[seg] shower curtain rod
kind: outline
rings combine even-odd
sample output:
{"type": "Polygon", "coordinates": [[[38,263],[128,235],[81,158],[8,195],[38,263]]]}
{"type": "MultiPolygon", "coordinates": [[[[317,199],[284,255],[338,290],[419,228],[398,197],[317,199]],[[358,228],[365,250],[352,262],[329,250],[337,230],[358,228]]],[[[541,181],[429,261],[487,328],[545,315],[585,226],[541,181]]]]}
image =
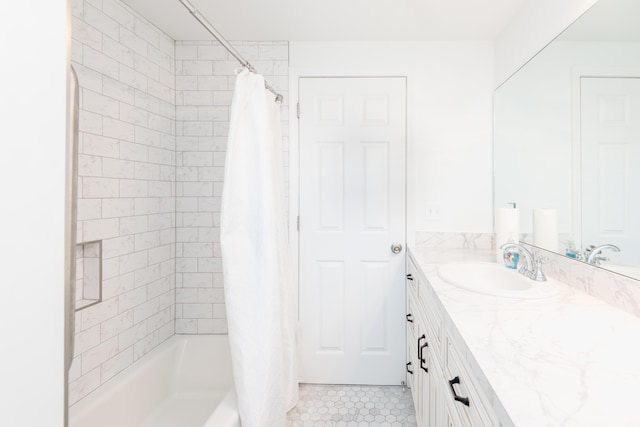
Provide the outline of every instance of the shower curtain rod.
{"type": "MultiPolygon", "coordinates": [[[[257,73],[256,69],[245,59],[241,56],[239,52],[229,44],[226,40],[198,10],[187,0],[179,0],[187,9],[203,26],[214,38],[218,40],[227,51],[246,68],[253,73],[257,73]]],[[[269,85],[265,82],[265,88],[276,96],[275,101],[278,102],[282,102],[283,96],[277,92],[269,85]]]]}

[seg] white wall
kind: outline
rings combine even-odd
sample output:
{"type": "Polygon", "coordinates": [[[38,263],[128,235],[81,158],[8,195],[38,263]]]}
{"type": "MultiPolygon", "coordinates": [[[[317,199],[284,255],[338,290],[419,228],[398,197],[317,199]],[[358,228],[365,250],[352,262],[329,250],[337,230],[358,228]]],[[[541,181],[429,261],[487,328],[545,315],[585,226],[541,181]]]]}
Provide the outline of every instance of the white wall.
{"type": "Polygon", "coordinates": [[[0,157],[0,185],[2,196],[2,208],[0,212],[0,286],[2,293],[0,300],[0,335],[3,339],[0,369],[0,425],[18,427],[47,426],[54,427],[63,426],[64,414],[64,250],[65,168],[66,130],[67,2],[63,0],[0,1],[0,35],[3,41],[3,65],[0,71],[0,114],[2,126],[3,153],[0,157]]]}
{"type": "Polygon", "coordinates": [[[495,41],[495,88],[501,84],[575,20],[598,0],[527,0],[519,11],[495,41]]]}
{"type": "MultiPolygon", "coordinates": [[[[410,231],[449,231],[492,232],[492,140],[493,42],[352,42],[332,43],[310,42],[290,42],[290,73],[292,98],[297,97],[297,76],[407,76],[408,92],[408,214],[410,231]],[[435,220],[427,216],[428,205],[437,205],[440,210],[440,218],[435,220]]],[[[292,120],[292,144],[297,133],[296,120],[292,120]]]]}

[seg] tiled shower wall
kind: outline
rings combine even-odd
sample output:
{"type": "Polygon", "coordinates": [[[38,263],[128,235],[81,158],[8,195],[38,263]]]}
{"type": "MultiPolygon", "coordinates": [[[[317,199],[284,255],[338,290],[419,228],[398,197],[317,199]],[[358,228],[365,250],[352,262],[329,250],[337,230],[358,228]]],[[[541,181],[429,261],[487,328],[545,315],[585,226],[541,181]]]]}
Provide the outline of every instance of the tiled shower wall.
{"type": "MultiPolygon", "coordinates": [[[[175,42],[117,0],[72,0],[72,62],[79,75],[81,90],[78,223],[78,242],[103,241],[103,302],[76,313],[75,355],[70,375],[70,404],[74,403],[110,379],[174,333],[226,333],[226,326],[219,240],[219,213],[230,106],[238,63],[214,42],[175,42]]],[[[257,42],[234,44],[284,97],[282,115],[285,173],[286,178],[288,134],[288,43],[257,42]]],[[[640,312],[640,297],[628,298],[638,281],[607,273],[611,286],[599,286],[605,279],[595,277],[602,270],[572,262],[572,266],[580,267],[580,275],[572,271],[572,285],[638,316],[640,312]]],[[[491,244],[487,235],[428,233],[416,238],[418,244],[452,247],[484,247],[491,244]]],[[[565,281],[568,268],[557,267],[555,259],[547,269],[565,281]]]]}
{"type": "Polygon", "coordinates": [[[79,76],[80,90],[80,111],[78,230],[77,242],[102,240],[102,302],[76,313],[75,356],[70,374],[70,404],[74,403],[121,371],[174,333],[175,297],[175,68],[173,40],[116,0],[72,0],[72,63],[79,76]]]}
{"type": "MultiPolygon", "coordinates": [[[[176,333],[197,334],[226,333],[227,329],[219,238],[220,205],[224,171],[225,154],[229,124],[229,113],[237,71],[241,66],[216,42],[177,41],[176,46],[176,119],[177,163],[176,210],[176,333]]],[[[232,44],[264,76],[268,83],[285,97],[281,110],[284,152],[285,176],[288,156],[288,44],[284,42],[245,42],[232,44]]]]}
{"type": "MultiPolygon", "coordinates": [[[[230,107],[238,64],[217,42],[175,42],[118,0],[72,0],[72,63],[78,74],[80,86],[79,190],[77,242],[102,241],[102,302],[76,313],[75,355],[70,375],[70,404],[74,404],[175,333],[227,333],[219,240],[219,214],[230,107]]],[[[285,96],[282,107],[283,159],[287,178],[288,144],[288,44],[273,42],[233,43],[278,92],[285,96]]]]}

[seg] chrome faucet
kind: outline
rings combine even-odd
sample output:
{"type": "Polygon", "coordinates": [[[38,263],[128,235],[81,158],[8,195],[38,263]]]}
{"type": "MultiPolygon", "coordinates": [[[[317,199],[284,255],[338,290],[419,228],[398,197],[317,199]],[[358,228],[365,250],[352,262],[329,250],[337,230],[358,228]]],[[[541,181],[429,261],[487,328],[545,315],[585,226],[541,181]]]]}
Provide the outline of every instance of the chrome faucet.
{"type": "Polygon", "coordinates": [[[533,256],[531,252],[523,246],[519,244],[515,243],[507,243],[500,246],[500,249],[504,251],[506,249],[510,248],[514,248],[518,250],[524,262],[519,268],[518,272],[526,276],[529,271],[529,265],[533,266],[534,261],[533,260],[533,256]]]}
{"type": "Polygon", "coordinates": [[[619,252],[620,248],[615,245],[611,244],[605,244],[598,246],[592,245],[585,250],[585,254],[586,260],[588,264],[596,265],[600,265],[600,261],[609,261],[609,258],[601,256],[603,249],[609,249],[615,252],[619,252]]]}
{"type": "Polygon", "coordinates": [[[524,263],[518,270],[519,273],[535,281],[546,281],[546,277],[542,271],[542,267],[543,257],[538,255],[534,256],[534,254],[523,246],[516,243],[507,243],[500,246],[500,249],[514,248],[518,250],[522,256],[524,263]],[[530,265],[532,269],[528,269],[530,265]]]}

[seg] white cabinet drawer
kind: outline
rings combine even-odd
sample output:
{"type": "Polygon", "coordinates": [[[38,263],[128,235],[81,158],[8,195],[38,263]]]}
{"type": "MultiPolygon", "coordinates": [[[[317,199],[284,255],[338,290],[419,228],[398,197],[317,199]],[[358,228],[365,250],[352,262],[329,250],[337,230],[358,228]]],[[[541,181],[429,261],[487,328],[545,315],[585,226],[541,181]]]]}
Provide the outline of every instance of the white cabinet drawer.
{"type": "Polygon", "coordinates": [[[433,335],[428,323],[425,318],[424,311],[420,306],[417,311],[418,315],[418,320],[420,328],[415,336],[415,344],[417,352],[418,362],[420,362],[419,355],[424,354],[425,364],[419,364],[418,368],[426,369],[429,365],[427,361],[431,359],[433,352],[433,335]]]}
{"type": "Polygon", "coordinates": [[[408,342],[408,349],[409,353],[407,358],[410,363],[407,370],[411,372],[407,374],[408,380],[408,384],[411,390],[415,410],[417,419],[420,419],[421,410],[423,397],[422,392],[422,386],[423,376],[420,367],[420,361],[417,355],[418,351],[417,350],[416,343],[413,339],[408,342]]]}
{"type": "Polygon", "coordinates": [[[415,264],[411,258],[409,258],[408,263],[407,286],[408,291],[413,293],[418,298],[419,286],[419,271],[415,264]]]}
{"type": "Polygon", "coordinates": [[[445,378],[445,387],[447,390],[445,393],[455,409],[462,426],[476,427],[493,426],[497,425],[489,405],[482,397],[477,386],[474,378],[465,367],[458,351],[455,345],[451,340],[447,340],[447,348],[445,378]]]}
{"type": "Polygon", "coordinates": [[[416,303],[417,300],[415,296],[414,297],[410,291],[407,295],[407,313],[406,317],[407,321],[407,330],[414,335],[416,335],[418,327],[419,319],[419,310],[416,303]]]}
{"type": "Polygon", "coordinates": [[[417,352],[415,349],[415,345],[413,341],[413,337],[408,337],[407,344],[407,364],[406,369],[407,373],[408,387],[414,390],[414,385],[416,381],[418,373],[416,369],[417,364],[417,360],[416,356],[417,352]]]}
{"type": "Polygon", "coordinates": [[[411,292],[407,292],[407,320],[406,337],[407,341],[406,346],[407,351],[406,358],[407,384],[413,395],[415,405],[418,392],[417,382],[419,374],[417,367],[417,360],[416,339],[419,328],[417,309],[415,305],[415,298],[411,296],[411,292]]]}
{"type": "Polygon", "coordinates": [[[422,314],[427,333],[429,336],[429,344],[432,348],[432,352],[439,360],[442,365],[442,326],[443,328],[442,316],[437,308],[437,304],[430,297],[431,293],[427,290],[421,288],[421,294],[416,304],[419,308],[419,310],[422,314]]]}

